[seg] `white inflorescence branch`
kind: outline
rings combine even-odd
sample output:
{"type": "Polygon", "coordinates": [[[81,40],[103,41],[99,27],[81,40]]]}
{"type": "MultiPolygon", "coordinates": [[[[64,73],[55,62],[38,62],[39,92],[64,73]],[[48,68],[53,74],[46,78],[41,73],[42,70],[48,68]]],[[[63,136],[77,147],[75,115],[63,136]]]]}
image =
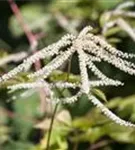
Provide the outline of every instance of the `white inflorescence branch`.
{"type": "Polygon", "coordinates": [[[58,55],[60,49],[64,47],[69,46],[75,38],[75,36],[69,34],[61,38],[61,40],[53,44],[48,46],[49,47],[44,48],[38,52],[37,52],[33,55],[24,60],[24,62],[17,67],[12,70],[6,74],[5,74],[0,78],[0,82],[2,82],[12,78],[19,73],[28,69],[31,65],[37,61],[37,60],[42,59],[55,55],[55,54],[58,55]]]}
{"type": "Polygon", "coordinates": [[[135,6],[135,3],[132,1],[129,1],[125,2],[121,4],[116,7],[116,10],[121,10],[126,8],[135,6]]]}
{"type": "Polygon", "coordinates": [[[111,64],[117,68],[131,75],[135,75],[135,64],[129,61],[130,58],[135,58],[135,54],[131,54],[125,53],[113,47],[104,40],[99,37],[94,35],[90,32],[92,28],[89,26],[82,30],[78,36],[71,35],[67,35],[62,38],[57,42],[45,48],[33,55],[29,57],[21,64],[17,67],[1,77],[0,79],[0,83],[14,77],[16,75],[20,72],[29,69],[32,64],[37,60],[47,58],[45,57],[55,56],[52,61],[42,68],[34,73],[28,74],[28,77],[33,79],[36,78],[36,81],[31,83],[22,83],[15,85],[7,87],[12,90],[22,89],[37,88],[47,88],[51,91],[47,98],[48,100],[52,100],[56,103],[60,102],[67,103],[72,103],[77,101],[80,96],[84,93],[88,96],[89,100],[103,112],[106,116],[117,124],[131,127],[135,127],[132,123],[127,122],[121,119],[114,114],[103,104],[94,96],[91,93],[91,87],[108,86],[116,86],[123,85],[123,83],[117,80],[108,77],[104,74],[98,68],[95,64],[95,62],[99,62],[99,63],[103,61],[111,64]],[[43,80],[49,77],[50,74],[64,64],[73,54],[77,53],[78,58],[78,62],[80,70],[80,83],[76,82],[72,83],[63,81],[52,83],[54,82],[48,83],[43,80]],[[56,87],[61,89],[68,88],[79,89],[78,93],[73,96],[69,97],[61,98],[57,98],[54,94],[52,89],[56,87]],[[89,69],[97,76],[98,80],[92,81],[89,80],[87,69],[89,69]]]}
{"type": "Polygon", "coordinates": [[[119,5],[113,10],[106,12],[105,11],[105,16],[108,16],[106,22],[103,26],[102,33],[105,35],[109,29],[117,25],[120,29],[126,32],[132,39],[133,40],[135,41],[135,34],[134,30],[132,26],[128,20],[133,19],[131,18],[135,18],[135,12],[128,9],[131,7],[134,8],[135,6],[135,2],[131,1],[127,1],[127,2],[122,3],[119,5]]]}
{"type": "Polygon", "coordinates": [[[115,122],[120,125],[132,127],[135,127],[135,124],[133,124],[129,122],[125,121],[121,119],[113,113],[104,105],[95,97],[91,95],[88,95],[89,100],[97,107],[109,118],[115,122]]]}
{"type": "MultiPolygon", "coordinates": [[[[9,89],[13,91],[21,89],[30,89],[47,88],[45,87],[49,84],[47,83],[42,81],[35,81],[37,82],[33,82],[21,83],[9,86],[8,85],[8,89],[9,89]]],[[[49,86],[50,89],[56,88],[56,87],[60,89],[64,89],[62,88],[66,89],[70,88],[74,89],[82,87],[81,86],[81,84],[74,83],[68,82],[56,82],[54,83],[50,83],[49,86]]],[[[120,85],[124,85],[119,81],[112,80],[112,82],[108,82],[107,80],[96,80],[94,81],[90,81],[89,80],[88,85],[92,87],[107,86],[117,86],[118,82],[119,82],[122,84],[120,85]]]]}

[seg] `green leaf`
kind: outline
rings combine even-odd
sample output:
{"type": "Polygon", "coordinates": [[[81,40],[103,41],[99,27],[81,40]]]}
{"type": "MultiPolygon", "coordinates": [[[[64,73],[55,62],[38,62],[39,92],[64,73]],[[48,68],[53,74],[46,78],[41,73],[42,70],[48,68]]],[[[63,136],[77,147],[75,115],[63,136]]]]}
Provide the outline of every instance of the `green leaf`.
{"type": "Polygon", "coordinates": [[[121,42],[121,39],[119,38],[111,37],[113,38],[108,38],[107,40],[109,43],[116,44],[121,42]]]}
{"type": "Polygon", "coordinates": [[[86,141],[84,142],[88,141],[92,143],[96,142],[96,141],[104,135],[104,133],[100,127],[97,127],[93,128],[89,128],[86,132],[78,134],[74,136],[70,137],[70,140],[74,142],[83,142],[86,141]]]}
{"type": "Polygon", "coordinates": [[[101,90],[94,88],[93,87],[92,92],[93,94],[98,97],[102,100],[106,102],[107,102],[106,96],[105,95],[101,90]]]}
{"type": "Polygon", "coordinates": [[[123,1],[121,0],[113,0],[109,1],[103,0],[98,0],[98,4],[101,5],[99,6],[106,10],[108,9],[112,9],[113,8],[121,2],[123,1]]]}
{"type": "MultiPolygon", "coordinates": [[[[31,4],[23,5],[20,9],[22,15],[25,23],[28,25],[31,30],[44,29],[44,25],[46,29],[47,31],[47,27],[48,29],[49,27],[48,23],[51,17],[48,13],[45,12],[45,5],[43,5],[39,3],[33,3],[31,4]]],[[[14,15],[12,16],[11,17],[9,21],[9,27],[14,36],[21,36],[24,32],[24,31],[21,26],[20,24],[14,15]]]]}
{"type": "MultiPolygon", "coordinates": [[[[19,138],[23,140],[26,140],[28,135],[32,129],[34,125],[35,119],[35,118],[39,112],[37,111],[39,106],[39,97],[37,93],[36,92],[31,94],[27,96],[26,94],[22,93],[16,92],[17,98],[14,102],[14,109],[16,114],[14,119],[13,117],[14,123],[13,121],[14,126],[13,126],[18,134],[19,138]]],[[[30,89],[28,93],[27,91],[27,94],[30,94],[30,89]]]]}
{"type": "Polygon", "coordinates": [[[121,31],[120,27],[111,27],[113,28],[109,28],[107,31],[107,32],[104,33],[104,35],[105,37],[112,36],[115,34],[116,34],[121,31]]]}
{"type": "Polygon", "coordinates": [[[59,81],[67,81],[67,77],[68,78],[68,82],[72,82],[72,83],[81,81],[80,80],[80,76],[66,73],[67,72],[64,72],[56,70],[56,71],[53,72],[50,77],[50,80],[54,82],[59,81]]]}

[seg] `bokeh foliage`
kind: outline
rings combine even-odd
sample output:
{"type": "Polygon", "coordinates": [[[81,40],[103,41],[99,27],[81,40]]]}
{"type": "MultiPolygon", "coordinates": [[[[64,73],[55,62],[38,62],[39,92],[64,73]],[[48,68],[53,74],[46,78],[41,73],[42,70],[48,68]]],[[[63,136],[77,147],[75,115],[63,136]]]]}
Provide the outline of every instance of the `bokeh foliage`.
{"type": "MultiPolygon", "coordinates": [[[[53,131],[51,138],[51,150],[116,150],[135,150],[135,129],[132,129],[119,126],[111,122],[105,117],[95,108],[94,108],[84,95],[75,104],[69,105],[61,105],[55,118],[53,131]]],[[[85,26],[89,24],[94,27],[94,33],[101,35],[104,24],[108,21],[106,17],[106,12],[115,8],[119,4],[126,1],[122,0],[63,0],[33,1],[21,2],[18,0],[17,3],[19,6],[25,21],[33,32],[34,34],[42,33],[39,42],[38,49],[42,48],[53,42],[58,40],[63,35],[68,32],[77,32],[85,26]],[[67,19],[67,25],[63,27],[59,14],[67,19]]],[[[22,73],[12,80],[11,80],[1,87],[0,92],[0,150],[43,150],[45,149],[49,125],[52,114],[53,106],[51,106],[51,110],[44,113],[40,112],[40,99],[38,91],[34,90],[10,92],[6,89],[6,85],[23,82],[28,80],[25,73],[22,73]]],[[[109,65],[103,63],[98,65],[107,75],[121,80],[126,84],[122,87],[116,88],[108,87],[110,88],[93,89],[93,93],[99,98],[106,103],[106,105],[122,118],[135,122],[135,78],[127,75],[121,72],[109,65]]],[[[5,22],[0,21],[8,28],[8,33],[11,35],[6,38],[1,37],[0,42],[0,58],[4,58],[12,53],[23,51],[29,52],[29,45],[22,29],[19,25],[15,17],[11,12],[9,13],[9,7],[5,7],[3,14],[8,12],[10,16],[5,16],[5,22]]],[[[110,28],[107,33],[103,35],[106,40],[122,51],[126,51],[135,53],[135,42],[123,31],[118,27],[110,28]]],[[[72,62],[71,73],[68,79],[72,82],[76,82],[80,80],[79,76],[77,76],[78,70],[76,67],[76,58],[74,58],[72,62]]],[[[63,80],[67,77],[67,72],[65,68],[64,73],[57,71],[51,75],[50,80],[54,81],[63,80]]],[[[12,62],[0,67],[0,73],[3,74],[19,64],[12,62]]],[[[124,18],[133,26],[135,25],[135,19],[124,18]]],[[[65,97],[72,94],[72,92],[67,90],[63,91],[65,97]]],[[[46,64],[50,60],[44,60],[43,64],[46,64]]],[[[92,80],[94,76],[89,72],[92,80]]],[[[3,1],[0,6],[5,5],[3,1]]],[[[55,88],[55,92],[60,93],[55,88]]],[[[132,9],[135,13],[135,8],[132,9]]]]}

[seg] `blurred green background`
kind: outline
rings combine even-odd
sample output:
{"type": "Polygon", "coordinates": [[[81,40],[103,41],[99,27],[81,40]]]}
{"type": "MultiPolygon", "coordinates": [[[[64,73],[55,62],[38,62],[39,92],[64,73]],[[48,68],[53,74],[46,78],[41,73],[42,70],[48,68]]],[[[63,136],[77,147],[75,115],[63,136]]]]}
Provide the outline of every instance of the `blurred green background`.
{"type": "MultiPolygon", "coordinates": [[[[116,8],[119,4],[128,1],[120,0],[41,0],[26,0],[28,1],[18,0],[16,2],[20,9],[26,23],[35,35],[39,36],[38,45],[38,50],[56,41],[61,37],[68,32],[76,34],[84,27],[87,25],[91,25],[94,29],[94,33],[104,37],[109,42],[114,46],[123,51],[128,52],[135,53],[135,41],[133,41],[129,35],[118,27],[113,27],[104,34],[102,32],[104,26],[107,21],[106,12],[110,11],[116,8]]],[[[61,105],[56,115],[50,143],[50,150],[135,150],[135,129],[126,128],[115,124],[110,121],[105,117],[95,108],[94,108],[84,95],[75,104],[69,105],[61,105]]],[[[0,150],[45,150],[46,143],[49,124],[54,106],[46,103],[45,111],[41,113],[40,108],[41,103],[38,91],[33,90],[19,91],[11,93],[3,86],[1,86],[0,91],[0,150]]],[[[135,77],[126,74],[107,64],[102,63],[97,66],[108,76],[122,81],[126,84],[121,87],[107,87],[96,90],[96,92],[102,100],[107,99],[106,105],[121,118],[135,122],[135,77]]],[[[12,12],[8,2],[6,1],[0,1],[0,60],[14,53],[18,53],[22,51],[28,52],[30,54],[29,48],[30,46],[27,38],[12,12]]],[[[21,62],[10,62],[0,66],[0,74],[7,72],[19,64],[21,62]]],[[[122,16],[132,28],[135,29],[135,18],[130,18],[122,16]]],[[[21,82],[26,80],[26,74],[21,73],[13,82],[21,82]]],[[[78,70],[76,67],[76,59],[73,59],[72,64],[71,72],[78,75],[78,70]]],[[[65,91],[65,95],[71,95],[71,91],[65,91]]],[[[133,7],[129,9],[135,13],[135,7],[133,7]]],[[[121,16],[116,16],[110,19],[114,20],[121,16]]],[[[95,78],[89,72],[91,79],[95,78]]],[[[46,59],[42,64],[43,66],[46,62],[46,59]]]]}

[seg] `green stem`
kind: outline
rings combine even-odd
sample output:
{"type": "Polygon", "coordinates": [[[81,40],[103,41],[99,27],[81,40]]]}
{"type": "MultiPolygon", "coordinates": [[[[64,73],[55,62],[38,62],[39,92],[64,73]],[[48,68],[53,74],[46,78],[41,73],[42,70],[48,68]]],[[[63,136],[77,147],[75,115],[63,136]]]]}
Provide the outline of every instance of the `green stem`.
{"type": "Polygon", "coordinates": [[[47,142],[46,150],[49,150],[50,146],[50,140],[53,127],[53,124],[56,112],[57,112],[58,104],[59,104],[58,102],[55,106],[53,114],[50,125],[48,133],[48,137],[47,142]]]}
{"type": "MultiPolygon", "coordinates": [[[[56,103],[54,110],[53,115],[51,119],[51,121],[48,133],[47,143],[46,150],[49,150],[50,146],[50,142],[52,130],[53,128],[53,124],[57,110],[59,103],[56,103]]],[[[71,62],[72,56],[68,64],[68,70],[66,82],[67,81],[69,80],[69,75],[71,67],[71,62]]],[[[61,91],[59,91],[59,88],[58,90],[62,96],[62,93],[64,89],[61,91]]]]}

